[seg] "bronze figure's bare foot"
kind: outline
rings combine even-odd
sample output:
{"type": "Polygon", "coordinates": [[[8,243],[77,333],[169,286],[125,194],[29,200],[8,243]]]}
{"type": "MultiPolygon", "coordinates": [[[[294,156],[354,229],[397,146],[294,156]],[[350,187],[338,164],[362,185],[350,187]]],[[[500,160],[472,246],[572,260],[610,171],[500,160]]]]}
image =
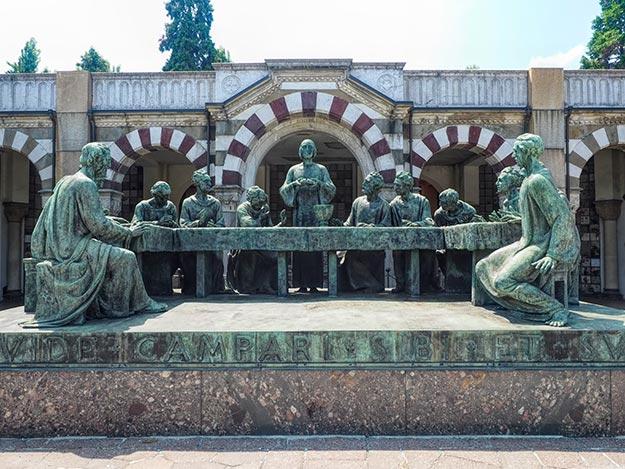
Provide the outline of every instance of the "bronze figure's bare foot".
{"type": "Polygon", "coordinates": [[[551,318],[544,322],[546,324],[553,327],[563,327],[567,325],[568,318],[570,313],[565,310],[559,310],[554,313],[551,318]]]}

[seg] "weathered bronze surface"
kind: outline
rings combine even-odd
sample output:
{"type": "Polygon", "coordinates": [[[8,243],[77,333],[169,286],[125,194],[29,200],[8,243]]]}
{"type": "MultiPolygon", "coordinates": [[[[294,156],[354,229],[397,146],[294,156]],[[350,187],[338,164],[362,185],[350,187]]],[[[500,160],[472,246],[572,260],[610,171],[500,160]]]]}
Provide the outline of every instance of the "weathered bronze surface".
{"type": "Polygon", "coordinates": [[[525,322],[510,315],[498,316],[483,308],[473,307],[467,302],[416,302],[394,301],[396,296],[374,299],[363,297],[321,301],[312,310],[309,303],[300,299],[251,301],[247,298],[223,294],[209,303],[188,301],[171,304],[171,310],[159,316],[138,316],[116,321],[99,321],[54,331],[38,330],[20,330],[17,323],[25,317],[22,308],[4,311],[0,329],[0,367],[40,366],[45,367],[247,367],[380,367],[531,366],[540,367],[625,366],[625,315],[623,311],[586,304],[574,307],[569,329],[556,329],[525,322]]]}
{"type": "Polygon", "coordinates": [[[567,323],[568,312],[563,304],[543,291],[557,267],[572,272],[579,261],[580,239],[568,201],[558,189],[550,172],[539,160],[544,150],[542,139],[538,135],[524,134],[515,141],[513,155],[519,166],[525,171],[526,177],[520,188],[519,207],[521,218],[522,237],[519,241],[496,251],[475,265],[478,280],[493,300],[507,309],[523,312],[529,320],[545,321],[553,327],[562,327],[567,323]]]}
{"type": "Polygon", "coordinates": [[[83,324],[88,318],[125,317],[142,311],[149,312],[164,311],[167,305],[151,300],[146,291],[136,261],[135,254],[126,249],[132,239],[142,235],[147,226],[140,224],[130,229],[108,219],[105,215],[99,199],[98,188],[111,164],[110,150],[103,144],[94,143],[84,146],[80,159],[81,168],[73,175],[64,177],[58,182],[52,195],[44,208],[32,234],[32,252],[36,262],[37,301],[26,301],[31,306],[35,306],[35,319],[23,323],[23,327],[56,327],[72,324],[83,324]]]}
{"type": "MultiPolygon", "coordinates": [[[[315,143],[311,139],[306,139],[301,142],[299,149],[299,156],[303,162],[291,167],[288,172],[284,183],[280,189],[280,194],[285,204],[289,207],[293,207],[293,226],[300,227],[310,227],[319,226],[319,221],[315,214],[314,206],[329,204],[335,196],[336,189],[325,166],[313,162],[317,154],[315,143]]],[[[293,280],[294,286],[299,287],[304,291],[322,286],[322,258],[321,253],[316,253],[311,250],[300,250],[293,248],[293,280]]]]}

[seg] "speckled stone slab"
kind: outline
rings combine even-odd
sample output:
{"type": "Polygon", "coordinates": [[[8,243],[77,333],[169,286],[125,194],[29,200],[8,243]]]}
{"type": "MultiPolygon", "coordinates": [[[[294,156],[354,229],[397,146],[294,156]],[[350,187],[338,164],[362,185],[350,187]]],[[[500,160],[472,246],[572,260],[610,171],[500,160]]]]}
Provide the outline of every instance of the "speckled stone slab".
{"type": "Polygon", "coordinates": [[[247,371],[204,371],[203,416],[202,426],[204,434],[357,434],[361,435],[384,434],[403,434],[406,428],[405,411],[405,377],[403,371],[391,370],[310,370],[306,371],[284,370],[251,370],[247,371]]]}
{"type": "Polygon", "coordinates": [[[163,371],[155,372],[133,371],[0,371],[0,436],[28,437],[94,435],[120,436],[137,435],[180,435],[199,434],[201,430],[201,373],[197,371],[163,371]]]}
{"type": "Polygon", "coordinates": [[[407,372],[406,391],[407,433],[412,434],[529,434],[604,435],[610,433],[611,414],[610,403],[610,372],[597,370],[488,370],[439,371],[422,370],[407,372]]]}

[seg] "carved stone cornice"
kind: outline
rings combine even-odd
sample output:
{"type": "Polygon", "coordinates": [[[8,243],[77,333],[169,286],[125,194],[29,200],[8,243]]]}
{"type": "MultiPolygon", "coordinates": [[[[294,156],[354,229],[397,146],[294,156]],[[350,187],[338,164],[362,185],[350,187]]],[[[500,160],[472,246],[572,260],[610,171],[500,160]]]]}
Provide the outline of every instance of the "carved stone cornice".
{"type": "Polygon", "coordinates": [[[134,128],[143,127],[189,127],[206,126],[206,118],[204,114],[194,113],[186,113],[182,112],[178,113],[147,113],[124,113],[98,114],[94,115],[94,120],[96,127],[105,128],[128,127],[134,128]]]}
{"type": "Polygon", "coordinates": [[[625,116],[621,111],[599,110],[591,110],[575,109],[570,118],[570,126],[574,126],[595,125],[600,127],[625,124],[625,116]]]}
{"type": "Polygon", "coordinates": [[[0,128],[52,128],[52,122],[47,114],[43,114],[41,115],[0,115],[0,128]]]}
{"type": "Polygon", "coordinates": [[[524,121],[524,114],[520,112],[491,112],[482,110],[476,111],[466,110],[450,112],[448,111],[437,111],[433,109],[425,113],[421,111],[413,113],[413,125],[481,125],[485,126],[502,125],[523,125],[524,121]]]}

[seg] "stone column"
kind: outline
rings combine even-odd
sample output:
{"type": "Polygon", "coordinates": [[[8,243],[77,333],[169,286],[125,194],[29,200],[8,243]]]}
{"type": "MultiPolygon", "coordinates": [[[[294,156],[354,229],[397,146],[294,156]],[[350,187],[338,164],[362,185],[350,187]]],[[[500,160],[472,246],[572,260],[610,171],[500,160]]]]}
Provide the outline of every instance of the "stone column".
{"type": "Polygon", "coordinates": [[[23,242],[22,233],[22,221],[28,211],[29,204],[25,203],[11,202],[3,202],[4,213],[8,223],[8,251],[7,292],[16,292],[21,291],[22,285],[22,246],[23,242]]]}
{"type": "Polygon", "coordinates": [[[121,214],[122,203],[123,193],[115,190],[109,189],[100,189],[99,194],[100,200],[103,208],[109,212],[109,215],[116,216],[120,216],[121,214]]]}
{"type": "Polygon", "coordinates": [[[604,222],[603,227],[603,247],[604,285],[604,291],[607,293],[618,293],[619,289],[618,266],[617,220],[620,214],[622,200],[616,199],[611,200],[599,200],[595,202],[595,207],[598,214],[604,222]]]}
{"type": "Polygon", "coordinates": [[[529,72],[529,104],[532,108],[532,118],[530,122],[530,131],[542,137],[545,149],[542,161],[551,171],[558,187],[563,191],[565,187],[565,166],[564,115],[564,73],[562,68],[531,68],[529,72]]]}
{"type": "Polygon", "coordinates": [[[236,225],[236,210],[241,201],[241,196],[244,190],[239,186],[222,185],[213,187],[214,196],[221,201],[224,218],[225,226],[232,227],[236,225]]]}
{"type": "Polygon", "coordinates": [[[56,107],[58,124],[57,139],[57,154],[56,177],[57,182],[63,176],[76,172],[79,168],[79,159],[82,148],[89,140],[89,124],[88,115],[91,105],[91,76],[89,72],[81,71],[73,71],[69,72],[56,72],[56,107]]]}

